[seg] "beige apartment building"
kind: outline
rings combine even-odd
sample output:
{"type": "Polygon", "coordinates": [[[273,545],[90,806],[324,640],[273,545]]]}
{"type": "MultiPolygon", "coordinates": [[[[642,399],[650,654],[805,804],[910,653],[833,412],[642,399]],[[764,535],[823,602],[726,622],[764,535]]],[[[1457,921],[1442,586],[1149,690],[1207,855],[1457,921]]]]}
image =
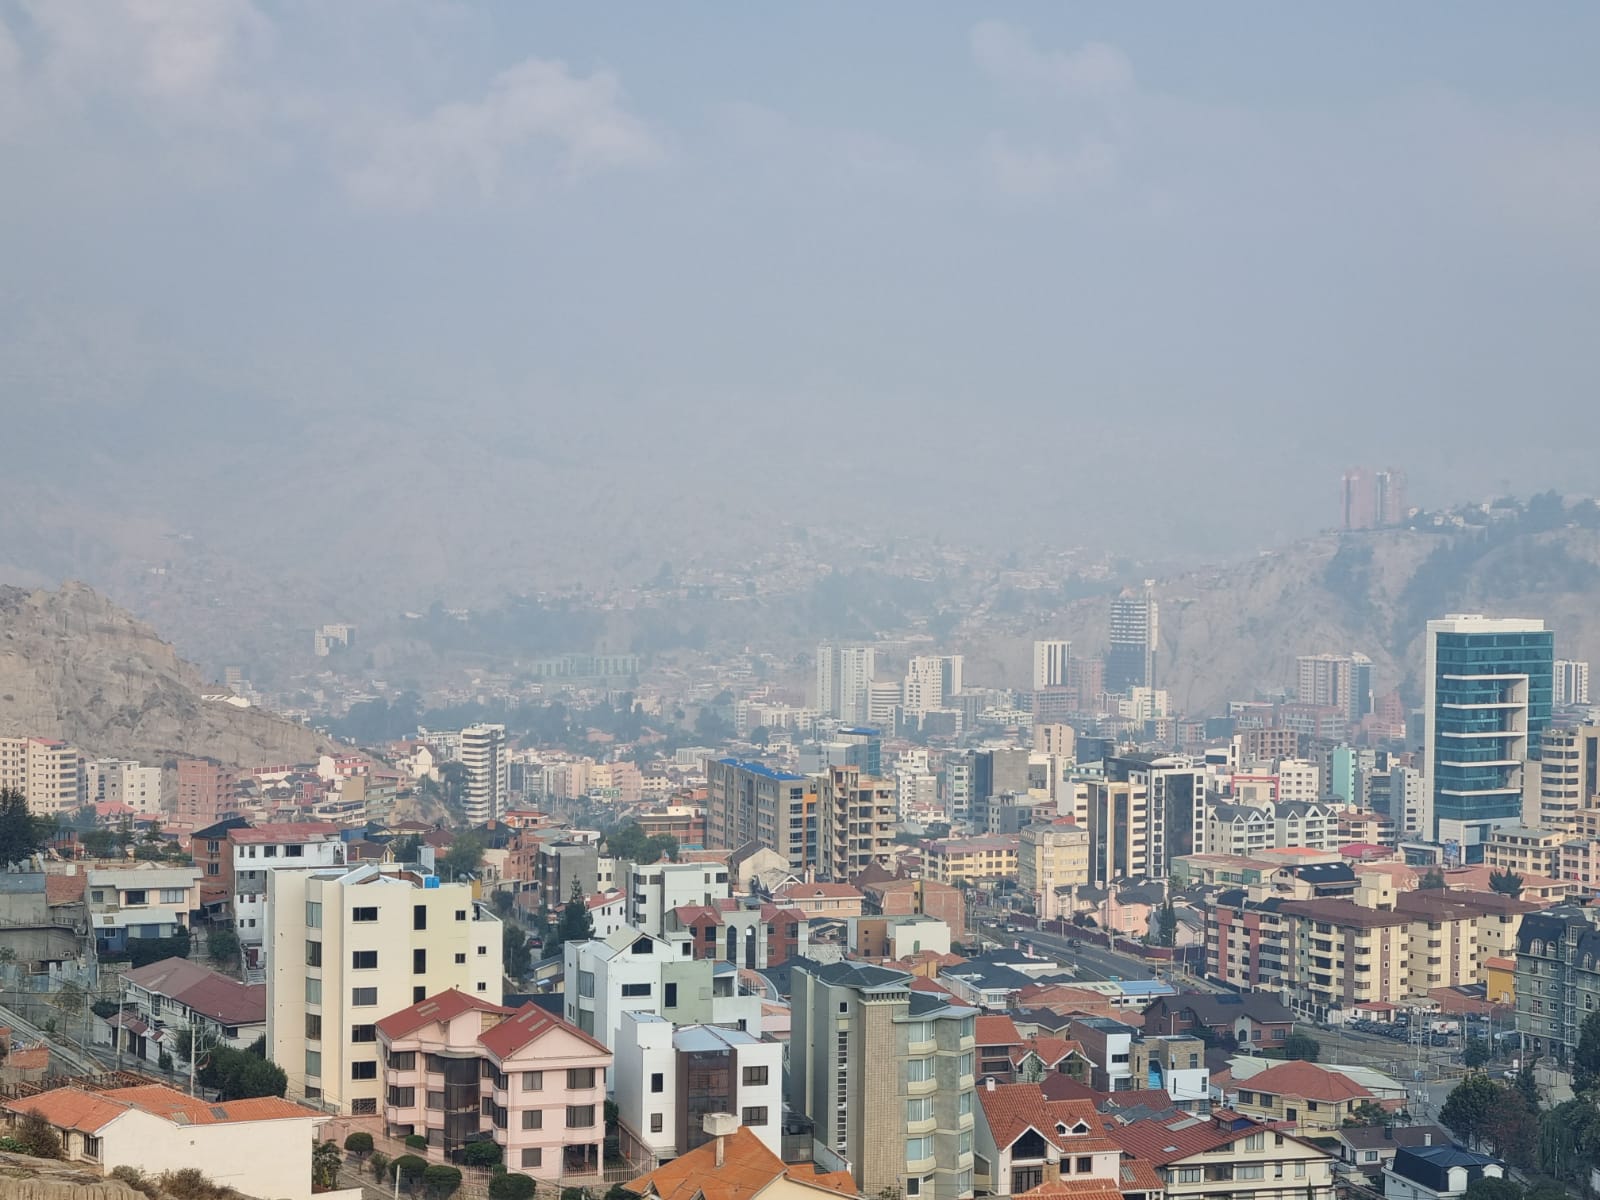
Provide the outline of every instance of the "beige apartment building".
{"type": "Polygon", "coordinates": [[[33,737],[0,737],[0,789],[19,790],[26,798],[30,812],[40,816],[64,815],[78,808],[82,802],[82,756],[76,748],[58,740],[33,737]]]}
{"type": "Polygon", "coordinates": [[[378,1051],[378,1021],[450,988],[499,1005],[503,995],[502,927],[487,906],[474,901],[470,883],[447,883],[392,865],[365,864],[357,867],[274,871],[267,874],[267,1036],[270,1058],[288,1073],[288,1094],[322,1102],[341,1115],[376,1115],[381,1111],[384,1086],[378,1051]]]}
{"type": "Polygon", "coordinates": [[[1088,829],[1067,822],[1035,823],[1024,827],[1020,832],[1017,859],[1017,878],[1021,889],[1034,895],[1038,912],[1042,918],[1052,919],[1061,913],[1057,889],[1086,885],[1089,879],[1090,850],[1088,829]]]}
{"type": "Polygon", "coordinates": [[[927,879],[952,886],[988,883],[1000,880],[1017,878],[1019,838],[1015,836],[989,836],[958,839],[945,839],[926,843],[924,849],[924,873],[927,879]]]}
{"type": "Polygon", "coordinates": [[[1409,985],[1407,946],[1412,919],[1408,914],[1363,908],[1350,901],[1334,900],[1289,901],[1280,906],[1289,926],[1285,982],[1291,987],[1296,1008],[1320,1017],[1330,1008],[1350,1008],[1361,1002],[1399,1002],[1406,997],[1409,985]]]}
{"type": "Polygon", "coordinates": [[[1519,825],[1507,825],[1493,830],[1484,846],[1484,864],[1494,869],[1507,870],[1524,875],[1555,877],[1559,867],[1561,845],[1572,837],[1571,833],[1556,829],[1532,828],[1519,825]]]}
{"type": "Polygon", "coordinates": [[[820,874],[837,882],[847,881],[871,865],[887,865],[890,860],[898,811],[894,783],[863,774],[854,766],[830,766],[819,778],[817,805],[820,874]]]}
{"type": "Polygon", "coordinates": [[[1576,728],[1548,730],[1542,735],[1537,813],[1525,813],[1525,819],[1533,819],[1539,828],[1571,833],[1577,830],[1580,812],[1591,807],[1600,787],[1600,726],[1584,726],[1576,728]]]}
{"type": "Polygon", "coordinates": [[[1099,887],[1111,881],[1149,876],[1150,821],[1148,789],[1142,782],[1089,780],[1082,784],[1082,806],[1090,840],[1090,881],[1099,887]]]}

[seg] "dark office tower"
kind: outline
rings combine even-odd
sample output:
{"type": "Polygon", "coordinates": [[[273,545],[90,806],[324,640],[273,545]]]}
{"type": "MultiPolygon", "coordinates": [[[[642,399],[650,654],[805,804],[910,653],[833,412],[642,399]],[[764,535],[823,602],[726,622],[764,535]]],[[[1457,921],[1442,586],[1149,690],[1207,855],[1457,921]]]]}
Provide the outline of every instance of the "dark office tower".
{"type": "Polygon", "coordinates": [[[1148,582],[1142,591],[1126,590],[1111,602],[1110,627],[1110,649],[1106,660],[1105,685],[1107,692],[1124,692],[1131,687],[1155,687],[1155,657],[1158,634],[1158,606],[1148,582]]]}

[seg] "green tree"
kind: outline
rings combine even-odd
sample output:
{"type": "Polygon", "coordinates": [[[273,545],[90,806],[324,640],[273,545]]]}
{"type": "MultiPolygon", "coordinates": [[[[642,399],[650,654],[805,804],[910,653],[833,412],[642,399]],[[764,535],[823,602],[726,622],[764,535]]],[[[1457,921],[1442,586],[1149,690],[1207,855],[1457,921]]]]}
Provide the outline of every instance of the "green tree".
{"type": "Polygon", "coordinates": [[[433,1200],[444,1200],[459,1190],[463,1179],[462,1171],[456,1167],[445,1164],[430,1164],[424,1170],[422,1180],[425,1194],[433,1200]]]}
{"type": "Polygon", "coordinates": [[[334,1141],[326,1140],[315,1144],[312,1157],[312,1171],[313,1185],[320,1190],[332,1190],[337,1187],[339,1169],[342,1157],[338,1146],[334,1141]]]}
{"type": "Polygon", "coordinates": [[[559,947],[569,941],[584,941],[594,938],[594,922],[579,880],[574,879],[568,901],[562,908],[554,939],[559,947]]]}
{"type": "Polygon", "coordinates": [[[488,1187],[489,1200],[533,1200],[537,1190],[536,1182],[531,1176],[518,1173],[508,1173],[491,1178],[488,1187]]]}
{"type": "Polygon", "coordinates": [[[1491,1112],[1496,1105],[1502,1102],[1502,1093],[1508,1091],[1480,1071],[1467,1075],[1450,1093],[1439,1111],[1439,1121],[1467,1145],[1475,1143],[1483,1134],[1491,1112]]]}
{"type": "Polygon", "coordinates": [[[413,863],[419,860],[422,841],[420,835],[412,833],[392,840],[391,849],[396,862],[413,863]]]}
{"type": "Polygon", "coordinates": [[[1523,1189],[1510,1179],[1490,1176],[1483,1176],[1469,1183],[1465,1194],[1466,1200],[1523,1200],[1523,1189]]]}
{"type": "Polygon", "coordinates": [[[1169,898],[1151,921],[1151,937],[1154,945],[1171,948],[1175,943],[1177,919],[1174,907],[1169,898]]]}
{"type": "Polygon", "coordinates": [[[117,852],[117,836],[112,830],[96,828],[84,832],[80,837],[80,843],[86,856],[94,858],[110,858],[117,852]]]}
{"type": "Polygon", "coordinates": [[[240,941],[236,933],[230,928],[223,926],[211,930],[206,937],[206,950],[208,958],[215,964],[227,966],[238,966],[240,950],[240,941]]]}
{"type": "Polygon", "coordinates": [[[358,1156],[370,1154],[374,1151],[374,1139],[370,1132],[358,1130],[348,1134],[344,1142],[344,1150],[358,1156]]]}
{"type": "Polygon", "coordinates": [[[526,977],[532,966],[533,956],[527,942],[527,935],[520,927],[508,921],[502,926],[503,962],[504,973],[511,978],[520,980],[526,977]]]}
{"type": "Polygon", "coordinates": [[[1495,893],[1515,897],[1520,897],[1524,887],[1523,877],[1508,869],[1492,871],[1488,879],[1490,890],[1495,893]]]}
{"type": "Polygon", "coordinates": [[[1390,1115],[1382,1106],[1372,1101],[1364,1101],[1353,1109],[1344,1121],[1344,1125],[1353,1127],[1382,1125],[1389,1123],[1390,1115]]]}
{"type": "Polygon", "coordinates": [[[462,1162],[467,1166],[483,1168],[492,1167],[501,1163],[503,1156],[501,1147],[494,1141],[485,1139],[468,1143],[462,1153],[462,1162]]]}
{"type": "Polygon", "coordinates": [[[1575,1092],[1582,1093],[1593,1090],[1600,1081],[1600,1010],[1595,1010],[1586,1016],[1580,1028],[1579,1042],[1573,1053],[1573,1088],[1575,1092]]]}
{"type": "Polygon", "coordinates": [[[1540,1106],[1535,1071],[1538,1056],[1531,1056],[1525,1059],[1514,1080],[1516,1089],[1529,1108],[1537,1112],[1540,1106]]]}
{"type": "Polygon", "coordinates": [[[1447,886],[1442,870],[1436,866],[1431,869],[1420,878],[1418,885],[1419,889],[1442,890],[1447,886]]]}
{"type": "Polygon", "coordinates": [[[1314,1063],[1319,1060],[1321,1047],[1319,1041],[1306,1034],[1297,1032],[1291,1034],[1282,1045],[1285,1059],[1300,1060],[1314,1063]]]}
{"type": "Polygon", "coordinates": [[[66,1157],[62,1141],[55,1129],[38,1109],[29,1109],[12,1129],[12,1139],[21,1145],[24,1153],[34,1157],[60,1159],[66,1157]]]}
{"type": "Polygon", "coordinates": [[[42,844],[40,823],[29,812],[26,799],[18,788],[0,789],[0,865],[7,865],[23,861],[36,852],[42,844]]]}
{"type": "Polygon", "coordinates": [[[1463,1063],[1470,1069],[1477,1069],[1487,1064],[1492,1056],[1489,1044],[1484,1038],[1469,1038],[1465,1044],[1463,1050],[1463,1063]]]}
{"type": "Polygon", "coordinates": [[[1529,1105],[1517,1087],[1500,1087],[1498,1100],[1491,1107],[1483,1123],[1482,1135],[1492,1152],[1514,1166],[1525,1169],[1533,1166],[1539,1149],[1540,1123],[1537,1109],[1529,1105]]]}
{"type": "Polygon", "coordinates": [[[440,864],[447,872],[449,878],[454,879],[464,876],[476,876],[482,869],[486,845],[483,837],[475,832],[467,831],[457,835],[444,855],[440,864]]]}
{"type": "Polygon", "coordinates": [[[387,1154],[380,1150],[374,1150],[367,1161],[368,1168],[377,1182],[381,1184],[389,1182],[389,1168],[392,1161],[387,1154]]]}
{"type": "Polygon", "coordinates": [[[279,1066],[248,1051],[242,1051],[220,1044],[204,1055],[199,1064],[197,1076],[203,1086],[217,1090],[223,1100],[285,1095],[287,1083],[286,1072],[279,1066]]]}
{"type": "Polygon", "coordinates": [[[406,1154],[395,1158],[390,1165],[391,1170],[395,1173],[400,1184],[408,1188],[414,1188],[421,1180],[428,1165],[427,1159],[414,1154],[406,1154]]]}

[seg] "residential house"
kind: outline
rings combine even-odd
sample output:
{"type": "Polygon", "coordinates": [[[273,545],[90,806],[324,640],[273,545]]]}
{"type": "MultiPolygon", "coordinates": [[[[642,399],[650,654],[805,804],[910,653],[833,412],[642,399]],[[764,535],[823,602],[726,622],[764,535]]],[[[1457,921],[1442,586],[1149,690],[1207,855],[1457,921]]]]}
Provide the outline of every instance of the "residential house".
{"type": "Polygon", "coordinates": [[[234,925],[244,953],[247,968],[263,968],[266,937],[267,874],[276,870],[336,867],[345,863],[345,848],[340,836],[340,826],[326,822],[299,822],[236,827],[228,831],[225,838],[232,852],[233,906],[234,925]]]}
{"type": "Polygon", "coordinates": [[[647,1200],[835,1200],[840,1196],[856,1197],[859,1193],[848,1171],[823,1172],[810,1162],[786,1163],[749,1130],[739,1126],[732,1114],[716,1114],[704,1123],[710,1140],[696,1149],[626,1184],[627,1190],[647,1200]]]}
{"type": "Polygon", "coordinates": [[[1233,1109],[1241,1114],[1266,1122],[1293,1124],[1299,1131],[1320,1133],[1338,1130],[1364,1104],[1379,1105],[1378,1097],[1371,1091],[1343,1074],[1303,1061],[1287,1061],[1253,1075],[1240,1083],[1233,1109]]]}
{"type": "Polygon", "coordinates": [[[376,1031],[385,1071],[384,1123],[391,1138],[423,1134],[431,1150],[449,1160],[474,1140],[492,1140],[502,1148],[507,1168],[547,1180],[598,1174],[603,1162],[605,1074],[613,1058],[602,1043],[533,1003],[514,1010],[452,988],[377,1021],[376,1031]]]}
{"type": "Polygon", "coordinates": [[[1274,1200],[1287,1195],[1299,1200],[1334,1200],[1333,1157],[1309,1140],[1284,1130],[1268,1128],[1232,1113],[1214,1113],[1208,1120],[1180,1112],[1170,1116],[1136,1120],[1126,1124],[1113,1121],[1106,1126],[1106,1135],[1120,1146],[1126,1156],[1151,1164],[1162,1183],[1168,1200],[1274,1200]]]}
{"type": "Polygon", "coordinates": [[[1506,1178],[1505,1164],[1491,1156],[1463,1149],[1453,1144],[1401,1148],[1396,1151],[1393,1162],[1382,1172],[1385,1200],[1460,1200],[1473,1182],[1485,1178],[1506,1178]]]}
{"type": "Polygon", "coordinates": [[[1012,1078],[1020,1082],[1037,1082],[1053,1075],[1062,1075],[1087,1083],[1094,1066],[1080,1044],[1071,1040],[1044,1034],[1034,1033],[1012,1051],[1012,1078]]]}
{"type": "Polygon", "coordinates": [[[119,1167],[132,1167],[149,1175],[194,1168],[214,1184],[281,1200],[309,1200],[313,1193],[311,1159],[315,1131],[326,1115],[277,1097],[215,1102],[194,1098],[159,1084],[95,1091],[69,1086],[3,1102],[8,1120],[14,1125],[23,1115],[37,1113],[61,1135],[67,1160],[91,1164],[108,1173],[119,1167]]]}
{"type": "Polygon", "coordinates": [[[199,870],[194,867],[170,867],[142,864],[125,868],[88,870],[86,882],[87,908],[99,955],[112,959],[125,956],[130,940],[187,935],[191,925],[191,914],[200,908],[199,870]]]}
{"type": "Polygon", "coordinates": [[[1091,1017],[1075,1017],[1068,1026],[1072,1039],[1080,1044],[1091,1063],[1090,1084],[1096,1091],[1113,1092],[1132,1089],[1141,1085],[1135,1078],[1132,1068],[1132,1051],[1134,1039],[1139,1036],[1139,1029],[1109,1017],[1091,1017]]]}
{"type": "Polygon", "coordinates": [[[1255,992],[1218,994],[1188,993],[1157,999],[1143,1011],[1143,1028],[1149,1034],[1169,1034],[1204,1031],[1225,1040],[1230,1038],[1239,1044],[1268,1047],[1282,1044],[1294,1030],[1294,1014],[1275,996],[1255,992]]]}
{"type": "Polygon", "coordinates": [[[1340,1160],[1370,1177],[1377,1177],[1393,1163],[1397,1149],[1451,1144],[1451,1136],[1438,1125],[1386,1125],[1353,1126],[1339,1129],[1332,1134],[1340,1145],[1340,1160]]]}
{"type": "Polygon", "coordinates": [[[800,910],[809,919],[828,917],[861,917],[863,909],[863,891],[847,883],[792,883],[777,889],[773,894],[773,900],[783,906],[800,910]]]}
{"type": "Polygon", "coordinates": [[[974,1190],[997,1196],[1023,1196],[1043,1186],[1071,1179],[1082,1189],[1092,1181],[1102,1181],[1114,1197],[1120,1194],[1121,1148],[1106,1136],[1100,1115],[1091,1100],[1047,1100],[1036,1083],[997,1084],[989,1080],[977,1090],[980,1118],[975,1129],[974,1190]]]}
{"type": "Polygon", "coordinates": [[[177,1047],[179,1034],[188,1029],[201,1047],[218,1043],[242,1050],[264,1036],[266,1027],[266,985],[241,982],[183,958],[172,957],[124,972],[121,978],[122,1011],[111,1018],[107,1027],[120,1039],[122,1049],[137,1058],[156,1064],[164,1051],[175,1060],[186,1060],[177,1047]]]}

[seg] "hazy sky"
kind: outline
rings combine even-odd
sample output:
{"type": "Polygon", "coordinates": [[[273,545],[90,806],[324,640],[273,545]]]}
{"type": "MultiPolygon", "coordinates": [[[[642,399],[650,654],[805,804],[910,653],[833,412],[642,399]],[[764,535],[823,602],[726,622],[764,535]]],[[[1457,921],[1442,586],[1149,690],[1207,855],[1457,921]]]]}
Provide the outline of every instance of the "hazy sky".
{"type": "Polygon", "coordinates": [[[0,399],[10,423],[103,457],[139,444],[162,476],[180,416],[192,438],[261,445],[396,413],[467,422],[484,445],[526,437],[692,481],[823,491],[874,520],[1053,522],[1085,542],[1098,522],[1152,550],[1249,546],[1331,522],[1338,469],[1355,461],[1408,468],[1415,498],[1439,501],[1555,486],[1592,491],[1600,295],[1600,9],[1591,4],[1501,5],[430,4],[349,0],[0,0],[0,399]]]}

